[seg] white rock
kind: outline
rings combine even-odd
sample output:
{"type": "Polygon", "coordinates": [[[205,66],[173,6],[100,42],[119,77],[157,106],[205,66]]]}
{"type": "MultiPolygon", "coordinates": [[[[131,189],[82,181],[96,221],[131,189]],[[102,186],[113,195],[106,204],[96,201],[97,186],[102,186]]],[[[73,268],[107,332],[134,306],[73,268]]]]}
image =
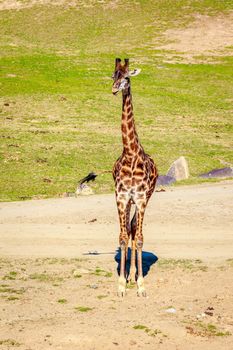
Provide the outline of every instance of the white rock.
{"type": "Polygon", "coordinates": [[[85,184],[81,184],[83,185],[79,185],[76,190],[75,194],[76,196],[81,195],[90,195],[94,194],[93,190],[87,185],[85,184]]]}
{"type": "Polygon", "coordinates": [[[173,314],[176,313],[176,309],[174,308],[169,308],[165,310],[165,312],[173,314]]]}
{"type": "Polygon", "coordinates": [[[189,170],[187,160],[185,159],[186,158],[182,156],[173,162],[167,173],[167,176],[174,177],[177,181],[187,179],[189,176],[189,170]]]}

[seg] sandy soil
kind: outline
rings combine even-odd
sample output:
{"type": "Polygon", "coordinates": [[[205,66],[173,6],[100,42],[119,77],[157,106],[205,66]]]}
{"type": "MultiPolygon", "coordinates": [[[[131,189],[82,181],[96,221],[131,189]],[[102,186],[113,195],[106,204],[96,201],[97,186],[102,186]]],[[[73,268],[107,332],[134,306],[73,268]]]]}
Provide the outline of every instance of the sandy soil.
{"type": "MultiPolygon", "coordinates": [[[[226,14],[221,14],[213,16],[203,15],[198,13],[193,17],[193,21],[186,27],[176,28],[172,28],[163,32],[163,40],[165,44],[158,44],[157,40],[153,43],[156,49],[165,50],[162,57],[165,57],[165,62],[176,63],[176,62],[191,63],[217,63],[218,57],[225,56],[232,56],[233,36],[233,11],[230,11],[226,14]]],[[[92,7],[95,3],[94,1],[87,4],[85,1],[69,0],[56,0],[52,1],[48,0],[2,0],[0,3],[0,11],[7,10],[19,10],[25,8],[32,7],[36,5],[47,5],[77,7],[92,7]]],[[[117,1],[115,1],[105,4],[106,8],[116,6],[117,1]]],[[[179,24],[175,23],[177,27],[179,24]]]]}
{"type": "Polygon", "coordinates": [[[209,55],[210,57],[225,56],[232,56],[233,36],[233,12],[229,12],[227,15],[211,16],[197,14],[191,24],[185,28],[174,28],[167,30],[164,34],[164,38],[168,43],[158,48],[162,49],[169,50],[168,57],[172,58],[173,54],[172,53],[174,50],[174,57],[180,56],[184,62],[194,63],[206,61],[209,55]]]}
{"type": "Polygon", "coordinates": [[[232,278],[233,266],[233,181],[218,184],[175,188],[169,189],[165,192],[155,193],[147,210],[144,228],[145,241],[143,259],[147,297],[141,298],[137,297],[135,286],[129,285],[126,297],[122,299],[117,297],[117,269],[119,260],[118,245],[118,224],[114,196],[108,195],[8,203],[0,203],[0,246],[1,262],[0,301],[1,305],[0,322],[0,349],[23,349],[124,349],[228,349],[233,348],[233,282],[232,278]]]}
{"type": "Polygon", "coordinates": [[[3,10],[19,10],[23,8],[26,8],[31,7],[37,5],[48,5],[46,4],[53,5],[60,5],[64,4],[64,0],[52,0],[54,1],[48,0],[2,0],[0,4],[0,11],[3,10]]]}
{"type": "Polygon", "coordinates": [[[95,5],[95,1],[93,0],[92,4],[89,0],[88,4],[85,0],[51,0],[1,0],[0,5],[0,11],[7,10],[18,10],[35,6],[41,5],[60,6],[67,6],[74,7],[83,6],[90,7],[93,5],[95,5]]]}

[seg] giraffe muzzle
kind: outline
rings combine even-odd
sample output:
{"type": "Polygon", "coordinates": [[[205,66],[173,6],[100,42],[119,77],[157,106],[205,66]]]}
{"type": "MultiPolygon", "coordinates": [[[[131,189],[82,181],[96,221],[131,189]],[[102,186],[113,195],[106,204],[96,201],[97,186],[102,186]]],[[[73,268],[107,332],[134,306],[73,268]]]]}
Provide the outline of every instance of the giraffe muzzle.
{"type": "Polygon", "coordinates": [[[112,87],[112,91],[113,95],[117,95],[117,94],[119,91],[119,89],[113,88],[112,87]]]}

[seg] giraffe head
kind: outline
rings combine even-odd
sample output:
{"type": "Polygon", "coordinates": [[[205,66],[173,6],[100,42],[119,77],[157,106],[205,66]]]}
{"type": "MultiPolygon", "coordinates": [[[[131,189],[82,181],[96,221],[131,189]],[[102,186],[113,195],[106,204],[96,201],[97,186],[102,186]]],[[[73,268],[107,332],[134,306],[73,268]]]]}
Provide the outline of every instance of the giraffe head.
{"type": "Polygon", "coordinates": [[[115,70],[112,77],[113,79],[112,93],[115,95],[120,91],[123,91],[123,93],[129,89],[130,85],[130,78],[131,76],[135,76],[139,74],[141,70],[139,69],[134,69],[133,71],[129,71],[129,59],[125,59],[123,64],[121,64],[121,60],[120,58],[116,58],[115,63],[115,70]]]}

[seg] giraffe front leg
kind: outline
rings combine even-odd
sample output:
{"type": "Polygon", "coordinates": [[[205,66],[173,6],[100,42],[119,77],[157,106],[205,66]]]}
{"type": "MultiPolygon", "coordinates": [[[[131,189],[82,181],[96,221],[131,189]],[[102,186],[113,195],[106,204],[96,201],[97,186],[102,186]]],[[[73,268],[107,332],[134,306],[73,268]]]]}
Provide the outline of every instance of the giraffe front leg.
{"type": "Polygon", "coordinates": [[[120,276],[118,282],[118,296],[122,297],[125,295],[126,291],[126,281],[125,272],[126,254],[126,246],[125,241],[122,241],[121,244],[121,252],[120,269],[120,276]]]}
{"type": "Polygon", "coordinates": [[[126,207],[126,228],[128,237],[126,247],[126,256],[125,260],[127,261],[128,257],[128,242],[130,238],[131,233],[130,224],[130,216],[131,202],[129,201],[126,207]]]}
{"type": "Polygon", "coordinates": [[[143,275],[142,262],[142,242],[141,240],[137,242],[137,254],[138,268],[138,272],[137,285],[138,289],[137,292],[138,296],[141,296],[146,297],[146,292],[145,288],[143,275]]]}
{"type": "Polygon", "coordinates": [[[131,246],[131,256],[130,267],[129,280],[131,283],[135,283],[136,281],[136,248],[135,241],[136,240],[132,239],[131,246]]]}
{"type": "Polygon", "coordinates": [[[123,231],[120,235],[120,247],[121,251],[120,270],[120,276],[118,282],[118,296],[122,297],[125,295],[126,291],[126,261],[127,255],[126,250],[128,246],[128,237],[127,233],[123,231]]]}
{"type": "Polygon", "coordinates": [[[140,208],[139,208],[137,216],[137,221],[136,240],[137,255],[138,271],[137,285],[138,289],[137,292],[138,296],[142,296],[144,297],[146,296],[146,292],[145,288],[143,275],[142,260],[142,251],[143,241],[142,226],[144,215],[145,209],[145,205],[144,202],[140,208]]]}
{"type": "Polygon", "coordinates": [[[118,283],[118,296],[122,297],[125,295],[126,291],[126,272],[125,268],[126,266],[126,250],[128,246],[128,242],[127,221],[127,201],[121,200],[117,200],[118,211],[120,224],[120,233],[119,242],[121,251],[120,268],[120,275],[118,283]]]}
{"type": "Polygon", "coordinates": [[[135,213],[131,222],[131,258],[130,265],[129,280],[130,282],[135,283],[136,281],[136,245],[135,241],[136,227],[136,210],[135,213]]]}

